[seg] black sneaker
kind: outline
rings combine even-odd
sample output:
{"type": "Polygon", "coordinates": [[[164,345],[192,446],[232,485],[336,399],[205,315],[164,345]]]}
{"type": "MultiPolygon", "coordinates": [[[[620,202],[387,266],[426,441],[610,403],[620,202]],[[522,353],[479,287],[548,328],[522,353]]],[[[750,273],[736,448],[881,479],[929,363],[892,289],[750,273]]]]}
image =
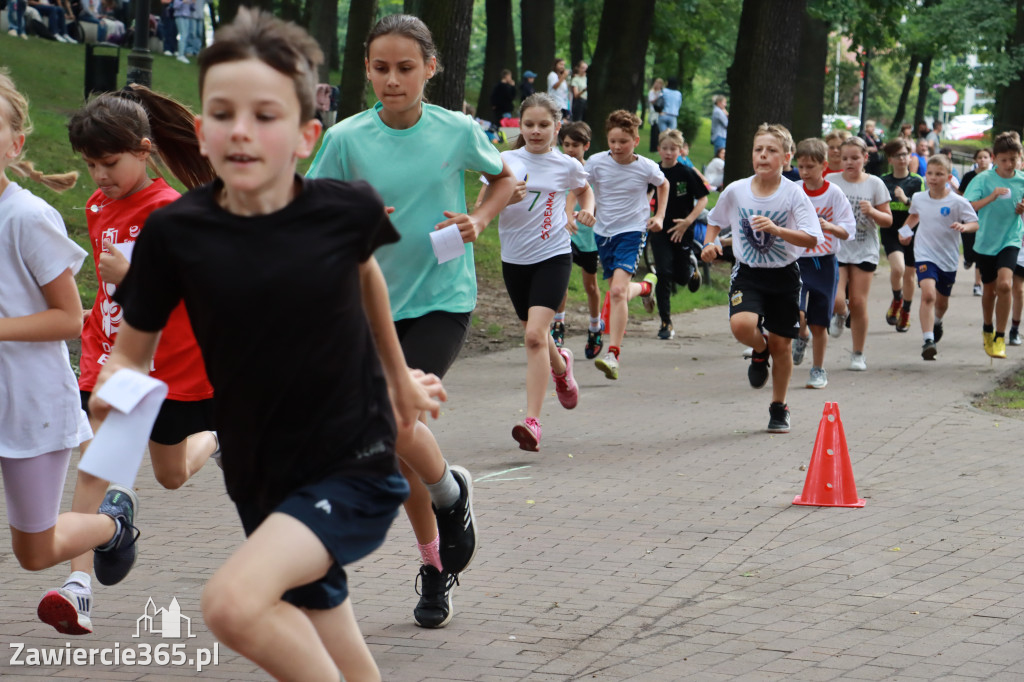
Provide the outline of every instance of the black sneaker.
{"type": "Polygon", "coordinates": [[[1014,346],[1018,346],[1022,345],[1022,338],[1018,329],[1012,327],[1007,337],[1007,345],[1014,346]]]}
{"type": "Polygon", "coordinates": [[[603,348],[603,341],[602,336],[604,329],[604,323],[602,320],[600,330],[595,332],[588,329],[588,336],[585,348],[585,357],[588,359],[594,359],[599,356],[603,348]]]}
{"type": "Polygon", "coordinates": [[[943,322],[937,319],[934,323],[933,328],[934,340],[936,344],[940,341],[943,335],[943,322]]]}
{"type": "Polygon", "coordinates": [[[557,347],[561,348],[564,342],[565,326],[563,322],[557,321],[552,323],[550,331],[552,337],[557,347]]]}
{"type": "Polygon", "coordinates": [[[434,509],[438,527],[439,539],[439,552],[442,564],[447,572],[456,575],[466,569],[475,556],[478,546],[475,524],[475,517],[472,506],[472,479],[468,471],[461,466],[453,465],[449,469],[459,485],[461,491],[459,499],[453,506],[443,510],[434,509]]]}
{"type": "Polygon", "coordinates": [[[97,512],[109,516],[115,521],[116,529],[114,536],[108,543],[94,549],[94,572],[101,585],[115,585],[127,576],[134,564],[137,556],[137,540],[140,532],[133,524],[138,505],[137,495],[130,489],[117,485],[111,485],[106,494],[97,512]]]}
{"type": "Polygon", "coordinates": [[[929,339],[924,342],[922,349],[922,358],[925,360],[934,360],[937,354],[936,344],[934,340],[929,339]]]}
{"type": "Polygon", "coordinates": [[[788,407],[785,403],[772,402],[769,407],[770,419],[767,429],[769,433],[788,433],[790,430],[790,413],[788,407]]]}
{"type": "Polygon", "coordinates": [[[702,282],[702,278],[696,258],[692,252],[690,256],[692,273],[686,285],[691,293],[695,293],[700,289],[702,282]]]}
{"type": "Polygon", "coordinates": [[[672,324],[669,322],[662,322],[657,337],[662,340],[669,340],[674,338],[675,333],[672,324]]]}
{"type": "Polygon", "coordinates": [[[416,590],[420,598],[413,612],[415,624],[424,628],[440,628],[445,626],[451,621],[453,614],[451,595],[451,588],[458,583],[457,576],[446,571],[442,572],[431,565],[422,565],[418,574],[416,590]]]}
{"type": "Polygon", "coordinates": [[[758,389],[764,387],[767,382],[769,375],[769,361],[770,353],[767,347],[764,351],[760,352],[754,351],[752,353],[750,365],[748,369],[748,377],[751,387],[758,389]]]}

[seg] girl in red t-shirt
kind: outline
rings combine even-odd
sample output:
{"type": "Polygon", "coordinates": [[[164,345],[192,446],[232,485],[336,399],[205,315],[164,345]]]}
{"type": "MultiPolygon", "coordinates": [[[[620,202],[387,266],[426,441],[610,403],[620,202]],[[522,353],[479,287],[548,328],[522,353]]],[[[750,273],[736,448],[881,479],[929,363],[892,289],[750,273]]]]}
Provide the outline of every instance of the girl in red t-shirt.
{"type": "MultiPolygon", "coordinates": [[[[69,136],[73,149],[81,154],[98,189],[87,201],[86,215],[99,284],[96,302],[84,320],[79,386],[84,410],[98,374],[113,347],[123,312],[111,296],[128,271],[131,249],[149,214],[181,196],[161,178],[151,179],[147,167],[159,157],[182,182],[191,188],[215,178],[210,164],[200,153],[194,130],[194,116],[179,103],[135,85],[132,89],[102,95],[81,108],[69,122],[69,136]]],[[[149,447],[155,478],[168,489],[180,488],[219,448],[213,430],[213,392],[183,303],[174,310],[159,341],[150,374],[168,384],[169,390],[151,433],[149,447]]],[[[46,593],[37,611],[41,619],[65,634],[91,633],[91,563],[101,583],[112,584],[123,578],[123,568],[105,565],[110,555],[88,553],[71,560],[72,574],[62,588],[46,593]]],[[[71,511],[96,512],[107,488],[107,482],[79,469],[71,511]]]]}

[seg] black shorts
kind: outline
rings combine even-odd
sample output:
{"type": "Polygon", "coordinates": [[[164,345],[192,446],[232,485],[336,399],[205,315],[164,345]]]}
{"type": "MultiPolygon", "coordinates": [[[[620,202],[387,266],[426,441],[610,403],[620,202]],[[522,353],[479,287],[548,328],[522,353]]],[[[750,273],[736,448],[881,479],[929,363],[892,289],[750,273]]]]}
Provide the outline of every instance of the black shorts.
{"type": "Polygon", "coordinates": [[[575,243],[571,241],[572,257],[572,262],[580,267],[586,273],[592,275],[596,275],[599,261],[597,251],[581,251],[575,243]]]}
{"type": "Polygon", "coordinates": [[[1019,278],[1024,278],[1024,266],[1019,265],[1015,265],[1014,270],[1014,277],[1019,278]]]}
{"type": "Polygon", "coordinates": [[[987,255],[975,252],[974,258],[981,275],[982,284],[989,284],[997,279],[999,269],[1007,268],[1012,271],[1016,269],[1016,264],[1020,249],[1019,247],[1006,247],[995,255],[987,255]]]}
{"type": "Polygon", "coordinates": [[[542,306],[557,312],[566,293],[572,266],[572,255],[562,254],[534,264],[522,265],[502,262],[502,273],[506,287],[516,313],[520,320],[524,321],[528,320],[528,312],[531,307],[542,306]]]}
{"type": "MultiPolygon", "coordinates": [[[[891,228],[879,228],[880,241],[887,257],[894,252],[900,252],[904,254],[904,261],[906,265],[910,266],[915,264],[913,245],[914,245],[913,239],[909,245],[903,245],[899,241],[898,229],[891,228]]],[[[917,228],[913,228],[915,233],[917,228]]]]}
{"type": "Polygon", "coordinates": [[[763,319],[763,327],[770,332],[783,337],[794,338],[798,335],[800,325],[799,310],[799,298],[801,287],[800,267],[795,262],[782,268],[753,268],[741,263],[734,269],[729,295],[730,305],[729,312],[730,316],[742,312],[755,312],[763,319]]]}
{"type": "Polygon", "coordinates": [[[865,261],[858,263],[849,263],[839,262],[839,267],[850,266],[855,267],[865,272],[875,272],[877,269],[877,264],[865,261]]]}
{"type": "Polygon", "coordinates": [[[430,373],[442,378],[456,359],[466,339],[470,323],[471,313],[454,313],[443,311],[433,311],[422,316],[395,321],[395,327],[408,367],[430,373]]]}
{"type": "MultiPolygon", "coordinates": [[[[215,429],[214,422],[214,398],[194,401],[185,401],[164,399],[150,434],[150,440],[162,445],[175,445],[182,442],[191,435],[215,429]]],[[[89,415],[88,402],[91,395],[91,391],[80,391],[82,408],[89,415]]]]}
{"type": "MultiPolygon", "coordinates": [[[[305,486],[291,493],[271,513],[284,513],[299,521],[314,533],[335,561],[321,579],[285,592],[281,598],[297,607],[324,610],[339,606],[348,596],[347,578],[343,567],[367,556],[383,544],[386,534],[397,515],[398,509],[409,495],[409,487],[404,477],[397,473],[386,476],[357,476],[335,475],[305,486]]],[[[266,518],[255,504],[236,503],[236,507],[247,537],[253,533],[266,518]]]]}

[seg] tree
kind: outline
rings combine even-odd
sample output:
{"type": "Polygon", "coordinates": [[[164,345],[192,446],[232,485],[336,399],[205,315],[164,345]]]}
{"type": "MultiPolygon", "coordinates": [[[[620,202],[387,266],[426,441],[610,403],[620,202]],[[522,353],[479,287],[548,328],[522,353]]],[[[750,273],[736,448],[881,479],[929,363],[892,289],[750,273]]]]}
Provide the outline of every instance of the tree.
{"type": "Polygon", "coordinates": [[[829,28],[826,22],[812,13],[809,8],[804,12],[800,33],[801,38],[797,70],[795,74],[795,88],[793,114],[791,130],[795,141],[820,136],[824,110],[824,97],[826,71],[825,67],[828,60],[829,28]]]}
{"type": "Polygon", "coordinates": [[[916,53],[911,53],[909,64],[904,80],[904,82],[898,102],[896,111],[893,117],[892,126],[894,130],[904,122],[909,95],[912,88],[918,67],[921,61],[920,57],[916,53]]]}
{"type": "Polygon", "coordinates": [[[337,47],[338,4],[337,0],[308,0],[306,7],[308,18],[308,29],[312,37],[317,41],[324,53],[324,62],[318,67],[318,80],[322,83],[330,82],[330,69],[332,65],[337,63],[337,47]]]}
{"type": "Polygon", "coordinates": [[[930,88],[930,74],[933,58],[930,54],[922,58],[920,73],[918,80],[918,92],[913,121],[914,129],[913,134],[917,135],[917,123],[925,119],[925,110],[927,102],[927,98],[930,88]]]}
{"type": "Polygon", "coordinates": [[[431,30],[437,50],[441,69],[428,84],[427,95],[430,102],[454,111],[461,111],[463,107],[470,35],[472,28],[473,0],[419,0],[420,17],[431,30]]]}
{"type": "Polygon", "coordinates": [[[545,75],[552,69],[555,57],[555,7],[554,0],[521,0],[521,62],[523,71],[530,70],[538,74],[537,90],[542,91],[546,89],[545,75]]]}
{"type": "Polygon", "coordinates": [[[489,112],[491,111],[490,98],[491,90],[500,78],[502,70],[507,69],[513,72],[513,80],[518,80],[516,63],[515,40],[512,18],[512,0],[486,0],[486,43],[483,73],[477,107],[478,116],[485,119],[490,119],[489,112]]]}
{"type": "Polygon", "coordinates": [[[570,50],[570,63],[573,69],[580,61],[585,60],[584,51],[584,46],[586,39],[586,0],[572,0],[572,10],[569,42],[570,50]]]}
{"type": "Polygon", "coordinates": [[[635,111],[639,94],[644,89],[645,56],[651,32],[656,0],[634,0],[629,3],[605,2],[601,17],[597,42],[591,67],[588,71],[588,120],[592,121],[596,133],[592,142],[592,151],[599,151],[608,148],[603,129],[603,122],[612,111],[619,109],[635,111]]]}
{"type": "Polygon", "coordinates": [[[1016,57],[1018,62],[1016,69],[1009,81],[1003,86],[997,90],[997,104],[995,111],[993,130],[996,133],[1009,130],[1014,131],[1020,134],[1024,131],[1024,70],[1019,63],[1021,53],[1024,49],[1024,0],[1016,0],[1016,6],[1014,30],[1008,41],[1008,53],[1016,57]]]}
{"type": "Polygon", "coordinates": [[[346,34],[345,49],[341,75],[338,120],[346,118],[365,109],[366,73],[364,61],[364,42],[376,20],[378,0],[352,0],[349,10],[346,34]]]}
{"type": "Polygon", "coordinates": [[[217,25],[230,23],[236,16],[240,7],[243,6],[260,9],[269,13],[274,13],[274,0],[219,0],[216,5],[217,15],[217,25]]]}

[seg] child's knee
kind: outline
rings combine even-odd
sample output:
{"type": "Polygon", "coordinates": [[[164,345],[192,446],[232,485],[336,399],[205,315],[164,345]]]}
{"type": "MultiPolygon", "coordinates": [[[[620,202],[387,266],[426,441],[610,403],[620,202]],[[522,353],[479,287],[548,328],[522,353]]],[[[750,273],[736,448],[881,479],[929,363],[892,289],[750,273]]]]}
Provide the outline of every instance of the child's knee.
{"type": "Polygon", "coordinates": [[[218,572],[211,578],[203,592],[201,599],[201,608],[205,624],[221,642],[236,650],[247,629],[260,615],[257,611],[255,601],[235,582],[218,572]]]}
{"type": "Polygon", "coordinates": [[[995,285],[995,293],[1000,296],[1010,295],[1012,286],[1010,279],[1001,277],[996,280],[995,285]]]}
{"type": "Polygon", "coordinates": [[[611,298],[617,302],[626,298],[628,292],[629,282],[625,283],[615,283],[611,285],[609,289],[611,298]]]}
{"type": "Polygon", "coordinates": [[[528,351],[535,351],[546,347],[548,334],[547,329],[536,329],[527,327],[524,337],[524,343],[528,351]]]}
{"type": "Polygon", "coordinates": [[[167,490],[176,490],[182,487],[189,479],[187,472],[179,470],[169,471],[154,470],[154,475],[158,483],[167,490]]]}

